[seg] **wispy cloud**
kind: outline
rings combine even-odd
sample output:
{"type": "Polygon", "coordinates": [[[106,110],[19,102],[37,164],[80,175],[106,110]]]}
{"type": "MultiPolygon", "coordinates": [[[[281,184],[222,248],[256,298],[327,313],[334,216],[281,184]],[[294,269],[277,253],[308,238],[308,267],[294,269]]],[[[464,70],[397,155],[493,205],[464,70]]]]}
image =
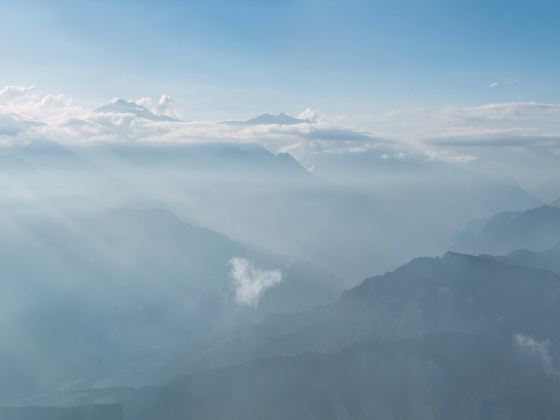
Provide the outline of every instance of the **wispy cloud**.
{"type": "Polygon", "coordinates": [[[501,81],[494,81],[489,84],[490,89],[491,88],[495,88],[500,86],[515,85],[519,83],[519,80],[514,78],[507,78],[501,81]]]}
{"type": "Polygon", "coordinates": [[[500,103],[471,107],[449,109],[448,114],[453,117],[465,121],[501,121],[513,123],[526,122],[532,120],[537,120],[541,122],[552,122],[551,118],[556,118],[560,116],[560,104],[551,104],[531,102],[511,102],[507,103],[500,103]]]}
{"type": "Polygon", "coordinates": [[[260,299],[266,290],[276,285],[282,281],[283,275],[281,270],[267,270],[259,268],[245,258],[236,257],[231,259],[228,263],[230,270],[229,274],[232,281],[236,300],[240,304],[255,307],[258,305],[260,299]]]}
{"type": "Polygon", "coordinates": [[[454,108],[445,109],[441,113],[441,117],[446,123],[446,127],[425,137],[425,142],[447,146],[459,145],[464,146],[530,146],[555,148],[560,147],[560,105],[530,102],[511,102],[490,104],[472,107],[454,108]]]}

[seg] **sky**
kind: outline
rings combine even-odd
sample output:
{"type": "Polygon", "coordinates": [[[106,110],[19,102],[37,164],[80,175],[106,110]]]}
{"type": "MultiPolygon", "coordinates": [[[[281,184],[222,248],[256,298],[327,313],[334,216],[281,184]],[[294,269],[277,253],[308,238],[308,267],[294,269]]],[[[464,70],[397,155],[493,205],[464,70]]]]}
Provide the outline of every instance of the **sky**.
{"type": "Polygon", "coordinates": [[[487,104],[519,102],[560,103],[560,54],[557,49],[560,38],[560,3],[556,1],[481,0],[457,1],[432,0],[418,1],[303,0],[231,1],[92,1],[6,1],[0,0],[1,17],[0,34],[0,86],[37,86],[44,92],[62,93],[93,109],[110,101],[112,97],[133,98],[171,94],[180,113],[186,120],[244,118],[266,112],[295,114],[308,107],[332,115],[360,116],[406,109],[480,106],[487,104]]]}

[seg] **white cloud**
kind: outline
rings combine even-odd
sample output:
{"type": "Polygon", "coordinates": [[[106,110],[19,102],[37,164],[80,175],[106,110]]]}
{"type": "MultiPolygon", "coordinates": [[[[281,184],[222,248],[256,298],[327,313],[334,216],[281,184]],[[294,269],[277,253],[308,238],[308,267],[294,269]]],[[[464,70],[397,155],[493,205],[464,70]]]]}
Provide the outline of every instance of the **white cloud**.
{"type": "Polygon", "coordinates": [[[260,299],[265,291],[281,282],[283,278],[282,270],[265,270],[257,267],[245,258],[236,257],[231,259],[228,263],[230,270],[229,274],[233,284],[236,301],[240,304],[256,307],[260,299]]]}
{"type": "Polygon", "coordinates": [[[424,134],[424,141],[430,144],[437,144],[441,146],[486,146],[525,146],[544,147],[554,149],[560,147],[560,105],[530,102],[512,102],[489,104],[473,107],[449,108],[440,111],[439,119],[442,123],[438,130],[427,130],[424,134]]]}
{"type": "Polygon", "coordinates": [[[23,118],[49,124],[57,124],[62,122],[74,115],[84,111],[73,104],[72,100],[68,98],[63,94],[44,94],[34,86],[7,86],[0,90],[0,113],[8,113],[20,115],[23,118]]]}
{"type": "Polygon", "coordinates": [[[498,121],[514,123],[533,121],[550,121],[551,118],[556,118],[560,116],[560,104],[551,104],[531,102],[510,102],[508,103],[496,103],[479,106],[449,109],[448,115],[455,118],[466,121],[498,121]]]}
{"type": "Polygon", "coordinates": [[[297,115],[297,119],[308,120],[314,122],[320,121],[322,118],[322,116],[319,110],[316,110],[308,107],[297,115]]]}
{"type": "Polygon", "coordinates": [[[28,130],[41,126],[42,124],[38,122],[31,120],[27,120],[16,114],[6,113],[0,113],[0,136],[9,137],[17,137],[28,130]]]}
{"type": "Polygon", "coordinates": [[[489,85],[490,88],[493,88],[499,86],[499,83],[497,82],[491,82],[489,85]]]}
{"type": "Polygon", "coordinates": [[[170,96],[164,93],[158,100],[154,102],[152,98],[148,97],[143,97],[139,99],[132,101],[137,104],[145,107],[152,112],[157,115],[163,115],[175,118],[179,118],[179,113],[175,107],[175,100],[170,96]]]}

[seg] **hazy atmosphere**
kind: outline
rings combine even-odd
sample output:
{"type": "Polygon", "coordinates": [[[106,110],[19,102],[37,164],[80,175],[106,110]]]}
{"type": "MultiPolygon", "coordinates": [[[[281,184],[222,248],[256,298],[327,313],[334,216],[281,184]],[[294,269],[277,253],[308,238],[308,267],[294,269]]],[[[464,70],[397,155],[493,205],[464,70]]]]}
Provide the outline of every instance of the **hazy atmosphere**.
{"type": "Polygon", "coordinates": [[[334,0],[210,1],[0,1],[0,420],[245,420],[560,419],[560,53],[560,5],[553,1],[338,1],[334,0]]]}

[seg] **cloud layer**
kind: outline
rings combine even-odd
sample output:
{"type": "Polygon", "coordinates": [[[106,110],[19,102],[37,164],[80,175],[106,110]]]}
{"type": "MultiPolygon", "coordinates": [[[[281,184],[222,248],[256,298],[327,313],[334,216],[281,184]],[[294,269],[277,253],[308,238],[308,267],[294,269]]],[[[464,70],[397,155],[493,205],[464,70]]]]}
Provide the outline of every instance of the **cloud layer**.
{"type": "Polygon", "coordinates": [[[471,107],[447,107],[439,109],[417,108],[392,110],[382,113],[357,116],[326,116],[308,107],[297,116],[310,122],[291,125],[272,124],[250,125],[238,125],[224,124],[220,121],[181,121],[173,100],[169,95],[162,95],[158,100],[146,97],[134,100],[119,100],[123,103],[141,107],[155,117],[148,118],[138,113],[106,107],[103,112],[85,109],[63,94],[45,94],[34,86],[8,86],[0,90],[0,144],[28,142],[38,138],[46,138],[63,143],[78,144],[94,142],[138,142],[200,143],[207,142],[258,143],[274,152],[288,152],[297,157],[317,153],[359,153],[376,150],[393,157],[405,153],[418,153],[433,158],[453,158],[453,146],[530,146],[560,149],[560,104],[546,104],[530,102],[497,103],[471,107]]]}
{"type": "Polygon", "coordinates": [[[174,100],[167,94],[156,100],[146,97],[135,100],[123,100],[116,98],[108,105],[94,111],[75,105],[73,101],[62,94],[52,95],[43,93],[34,86],[9,86],[0,90],[0,136],[3,143],[30,141],[37,138],[46,138],[65,143],[77,144],[93,142],[126,142],[135,141],[185,143],[216,142],[258,143],[276,152],[284,151],[337,149],[341,147],[375,147],[382,140],[369,133],[330,123],[321,117],[317,111],[306,109],[301,114],[310,122],[293,125],[270,124],[266,125],[230,125],[217,121],[177,121],[180,116],[174,106],[174,100]],[[140,106],[155,117],[149,118],[133,110],[133,106],[140,106]],[[125,106],[117,108],[119,104],[130,105],[130,113],[125,106]]]}

